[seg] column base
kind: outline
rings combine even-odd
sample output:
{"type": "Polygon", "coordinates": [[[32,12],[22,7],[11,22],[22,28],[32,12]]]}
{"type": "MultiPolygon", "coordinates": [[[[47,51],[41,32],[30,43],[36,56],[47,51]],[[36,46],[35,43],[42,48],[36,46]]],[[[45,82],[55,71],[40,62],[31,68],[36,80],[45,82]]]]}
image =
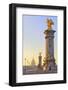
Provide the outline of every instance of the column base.
{"type": "Polygon", "coordinates": [[[54,59],[50,60],[46,60],[45,64],[43,66],[43,70],[47,72],[56,73],[57,73],[57,64],[56,64],[54,59]]]}

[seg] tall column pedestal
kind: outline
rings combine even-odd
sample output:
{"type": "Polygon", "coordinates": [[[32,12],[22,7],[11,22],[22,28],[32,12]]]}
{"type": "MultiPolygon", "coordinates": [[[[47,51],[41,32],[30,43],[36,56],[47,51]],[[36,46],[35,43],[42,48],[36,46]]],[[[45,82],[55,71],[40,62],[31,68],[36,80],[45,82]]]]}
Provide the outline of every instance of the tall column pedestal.
{"type": "Polygon", "coordinates": [[[57,67],[55,62],[54,53],[54,35],[55,31],[53,30],[45,30],[44,35],[45,33],[45,41],[46,49],[45,58],[45,62],[44,67],[46,72],[57,72],[57,67]]]}

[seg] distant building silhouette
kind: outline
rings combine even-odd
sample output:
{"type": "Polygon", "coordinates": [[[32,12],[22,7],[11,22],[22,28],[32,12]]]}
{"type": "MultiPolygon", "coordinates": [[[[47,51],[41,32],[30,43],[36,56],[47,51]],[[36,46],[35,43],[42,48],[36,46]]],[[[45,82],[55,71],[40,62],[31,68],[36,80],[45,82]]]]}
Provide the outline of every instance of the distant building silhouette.
{"type": "Polygon", "coordinates": [[[35,62],[34,57],[31,62],[31,66],[35,66],[35,62]]]}

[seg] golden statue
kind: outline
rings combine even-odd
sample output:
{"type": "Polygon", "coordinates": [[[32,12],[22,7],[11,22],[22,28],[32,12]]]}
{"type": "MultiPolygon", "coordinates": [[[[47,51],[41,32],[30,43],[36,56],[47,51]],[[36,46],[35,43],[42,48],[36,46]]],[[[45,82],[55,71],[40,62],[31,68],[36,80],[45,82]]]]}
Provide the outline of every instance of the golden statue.
{"type": "Polygon", "coordinates": [[[51,20],[53,19],[47,19],[47,22],[48,30],[52,30],[52,25],[54,25],[53,21],[51,20]]]}

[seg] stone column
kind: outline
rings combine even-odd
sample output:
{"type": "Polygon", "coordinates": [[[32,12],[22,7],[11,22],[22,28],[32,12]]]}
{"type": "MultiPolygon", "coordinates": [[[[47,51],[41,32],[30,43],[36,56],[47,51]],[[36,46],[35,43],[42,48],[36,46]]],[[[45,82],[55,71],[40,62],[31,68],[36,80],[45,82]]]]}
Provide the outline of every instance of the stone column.
{"type": "Polygon", "coordinates": [[[44,35],[45,33],[45,39],[46,49],[46,53],[45,54],[46,60],[54,60],[54,35],[55,31],[53,30],[45,30],[44,35]]]}
{"type": "Polygon", "coordinates": [[[45,40],[46,48],[45,46],[46,50],[45,57],[46,62],[45,60],[46,64],[45,65],[47,71],[50,72],[48,71],[52,72],[56,72],[56,68],[55,70],[56,66],[55,68],[56,63],[55,65],[54,51],[54,35],[55,31],[53,30],[45,30],[44,35],[45,33],[45,40]]]}
{"type": "Polygon", "coordinates": [[[41,68],[42,64],[42,58],[41,53],[39,53],[38,60],[39,60],[38,65],[39,68],[41,68]]]}

